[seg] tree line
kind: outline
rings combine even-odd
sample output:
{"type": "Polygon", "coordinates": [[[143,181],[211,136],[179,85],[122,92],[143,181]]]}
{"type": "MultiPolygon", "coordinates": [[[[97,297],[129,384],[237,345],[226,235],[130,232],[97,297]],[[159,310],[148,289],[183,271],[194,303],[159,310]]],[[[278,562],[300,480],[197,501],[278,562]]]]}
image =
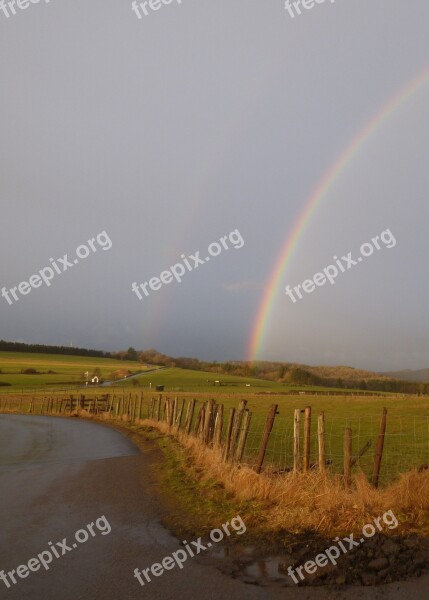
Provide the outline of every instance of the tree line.
{"type": "Polygon", "coordinates": [[[81,348],[58,346],[54,346],[35,344],[29,344],[18,342],[11,342],[0,340],[0,351],[33,353],[52,354],[83,356],[106,358],[110,358],[114,357],[110,352],[81,348]]]}
{"type": "Polygon", "coordinates": [[[384,377],[378,378],[376,374],[360,379],[353,377],[324,377],[307,368],[289,363],[284,363],[265,361],[250,362],[246,361],[207,362],[191,357],[172,357],[164,354],[155,349],[139,351],[131,347],[126,350],[111,352],[90,349],[59,346],[50,346],[0,340],[0,351],[53,354],[108,358],[139,362],[144,364],[212,372],[219,375],[223,374],[244,377],[254,377],[276,382],[310,386],[331,387],[354,390],[361,390],[411,394],[429,394],[429,383],[413,382],[384,377]]]}

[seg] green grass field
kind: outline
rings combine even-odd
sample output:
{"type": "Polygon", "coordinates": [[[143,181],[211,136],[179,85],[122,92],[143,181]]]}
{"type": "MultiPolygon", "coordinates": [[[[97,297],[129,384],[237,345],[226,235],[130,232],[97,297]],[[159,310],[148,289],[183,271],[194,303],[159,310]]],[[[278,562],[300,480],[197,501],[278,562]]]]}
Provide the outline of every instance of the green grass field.
{"type": "Polygon", "coordinates": [[[315,391],[327,392],[331,390],[338,391],[338,388],[329,388],[318,386],[309,386],[280,383],[249,377],[231,376],[209,372],[188,370],[176,368],[164,368],[154,373],[143,374],[124,383],[125,387],[139,385],[144,389],[149,388],[152,383],[152,389],[157,385],[164,385],[166,392],[193,392],[216,393],[230,392],[235,394],[263,393],[286,393],[292,390],[315,391]]]}
{"type": "Polygon", "coordinates": [[[234,393],[239,393],[250,392],[255,390],[262,391],[287,391],[290,387],[284,385],[258,379],[224,375],[208,372],[196,371],[173,368],[166,368],[156,372],[134,378],[126,383],[127,386],[133,386],[137,383],[144,388],[149,388],[151,383],[153,388],[157,385],[165,385],[165,391],[176,392],[195,392],[220,393],[226,389],[234,393]],[[215,381],[219,381],[222,385],[215,384],[215,381]],[[250,388],[245,386],[250,384],[250,388]]]}
{"type": "MultiPolygon", "coordinates": [[[[84,373],[88,371],[90,380],[98,368],[102,380],[114,380],[116,371],[136,373],[150,369],[146,366],[134,361],[122,361],[111,359],[74,356],[22,353],[0,352],[0,392],[14,391],[18,389],[34,389],[46,387],[50,389],[78,386],[85,383],[84,373]],[[23,374],[22,370],[35,369],[38,374],[23,374]]],[[[127,387],[140,386],[144,389],[164,384],[166,391],[184,391],[207,392],[228,390],[237,393],[254,391],[285,392],[298,387],[258,379],[214,374],[216,373],[171,368],[160,369],[159,373],[151,372],[118,384],[127,387]],[[216,380],[221,382],[222,386],[214,385],[216,380]]],[[[299,386],[299,389],[316,390],[323,390],[328,388],[299,386]]]]}
{"type": "Polygon", "coordinates": [[[278,412],[268,448],[267,461],[279,470],[292,467],[293,445],[293,410],[311,406],[313,413],[311,437],[311,462],[317,463],[317,415],[323,411],[326,419],[326,453],[337,473],[342,469],[344,428],[349,425],[353,433],[353,453],[355,454],[371,439],[372,445],[359,464],[366,473],[370,475],[382,408],[389,408],[382,475],[384,480],[393,478],[400,472],[429,463],[429,399],[425,397],[392,395],[372,396],[368,392],[358,396],[330,396],[327,388],[293,386],[251,378],[221,375],[215,373],[169,368],[143,374],[108,387],[84,387],[83,373],[88,371],[90,378],[98,368],[103,379],[112,379],[116,371],[137,373],[146,368],[138,363],[108,359],[69,356],[0,352],[0,382],[10,383],[11,387],[0,387],[0,395],[36,397],[57,395],[65,397],[80,390],[89,397],[109,393],[116,397],[143,392],[145,413],[152,397],[159,397],[154,386],[165,385],[164,396],[188,400],[195,397],[199,404],[211,397],[225,406],[225,428],[229,409],[237,406],[242,398],[248,401],[247,408],[253,413],[245,456],[251,463],[257,453],[269,407],[274,403],[278,404],[278,412]],[[23,375],[21,369],[35,368],[39,374],[23,375]],[[298,390],[306,393],[301,395],[290,393],[298,390]],[[214,384],[218,380],[222,385],[214,384]]]}
{"type": "MultiPolygon", "coordinates": [[[[237,408],[241,399],[247,399],[247,407],[253,414],[244,458],[251,464],[256,458],[269,408],[273,404],[278,404],[278,411],[270,438],[265,462],[272,464],[275,470],[290,469],[293,465],[293,425],[295,408],[303,411],[308,406],[312,407],[311,450],[310,462],[316,464],[318,460],[318,447],[317,424],[319,414],[324,411],[325,421],[326,456],[331,461],[333,472],[342,473],[343,463],[344,429],[349,426],[352,430],[353,442],[353,457],[371,440],[371,447],[359,461],[357,467],[362,469],[369,478],[372,473],[374,455],[383,407],[388,409],[381,477],[382,483],[396,478],[399,473],[429,463],[429,398],[413,396],[343,396],[315,395],[308,391],[305,395],[271,394],[252,393],[248,387],[246,393],[240,393],[220,391],[208,393],[168,393],[163,395],[183,399],[197,398],[198,404],[211,397],[225,406],[224,435],[226,430],[226,422],[230,408],[237,408]]],[[[301,412],[300,432],[302,453],[304,416],[301,412]]],[[[144,392],[147,405],[151,397],[158,394],[144,392]]]]}
{"type": "Polygon", "coordinates": [[[60,387],[78,385],[84,383],[85,379],[84,373],[88,371],[90,379],[98,368],[102,379],[109,379],[114,377],[114,372],[119,370],[136,372],[146,369],[140,363],[128,361],[122,361],[111,359],[74,356],[4,352],[0,352],[0,385],[0,392],[7,392],[11,388],[2,386],[7,383],[14,388],[37,388],[45,386],[56,386],[60,387]],[[22,374],[22,370],[35,369],[39,374],[22,374]]]}

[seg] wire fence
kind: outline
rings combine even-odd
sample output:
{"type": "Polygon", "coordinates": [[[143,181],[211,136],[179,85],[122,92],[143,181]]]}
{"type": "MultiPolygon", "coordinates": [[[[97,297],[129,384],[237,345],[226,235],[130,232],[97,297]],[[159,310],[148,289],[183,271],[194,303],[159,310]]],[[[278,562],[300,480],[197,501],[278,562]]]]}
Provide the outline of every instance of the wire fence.
{"type": "Polygon", "coordinates": [[[246,399],[237,406],[216,403],[214,399],[204,400],[187,397],[170,399],[167,395],[148,396],[146,392],[137,393],[127,390],[91,396],[75,390],[69,394],[63,393],[33,396],[29,394],[0,396],[0,412],[66,415],[84,412],[90,415],[116,419],[140,424],[146,419],[166,422],[174,433],[179,431],[197,437],[207,445],[222,450],[223,460],[241,462],[257,470],[279,476],[295,471],[325,470],[330,473],[344,475],[361,471],[376,484],[386,484],[397,478],[399,474],[414,469],[425,470],[429,465],[429,414],[398,414],[387,412],[383,426],[383,412],[353,415],[350,408],[350,416],[317,413],[310,408],[300,409],[286,408],[279,415],[276,404],[266,414],[266,404],[256,412],[248,411],[246,399]]]}
{"type": "MultiPolygon", "coordinates": [[[[392,481],[401,473],[406,472],[414,468],[420,469],[429,468],[429,416],[401,416],[388,414],[386,430],[383,436],[383,449],[380,482],[385,483],[392,481]]],[[[375,414],[348,418],[331,416],[325,416],[325,447],[326,465],[332,473],[344,473],[344,441],[346,428],[351,428],[352,458],[354,471],[360,470],[369,478],[373,476],[374,464],[374,457],[380,432],[381,414],[375,414]]],[[[270,466],[272,472],[278,474],[293,471],[296,458],[293,410],[291,415],[276,418],[268,443],[265,459],[266,467],[270,466]]],[[[260,448],[263,431],[262,427],[254,427],[249,431],[244,460],[249,464],[253,464],[260,448]]],[[[309,450],[309,467],[316,470],[319,466],[319,443],[317,421],[311,428],[309,450]]],[[[303,463],[304,425],[301,421],[299,431],[299,451],[298,460],[301,468],[303,463]]]]}

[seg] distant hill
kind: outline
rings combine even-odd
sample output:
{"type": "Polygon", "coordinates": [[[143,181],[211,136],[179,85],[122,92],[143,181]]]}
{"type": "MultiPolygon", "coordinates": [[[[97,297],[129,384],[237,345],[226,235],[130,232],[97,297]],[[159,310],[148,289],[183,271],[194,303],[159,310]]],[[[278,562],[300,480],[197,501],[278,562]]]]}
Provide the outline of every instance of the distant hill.
{"type": "Polygon", "coordinates": [[[429,382],[429,369],[420,369],[418,370],[405,370],[388,372],[380,373],[380,375],[385,376],[391,378],[397,379],[414,382],[420,382],[425,383],[429,382]]]}
{"type": "MultiPolygon", "coordinates": [[[[341,389],[416,394],[429,394],[429,369],[412,370],[378,373],[342,365],[332,366],[314,366],[296,363],[261,361],[243,361],[207,362],[191,357],[172,357],[153,349],[138,351],[131,347],[126,350],[110,352],[89,349],[29,344],[0,340],[0,350],[3,354],[12,353],[27,353],[31,355],[45,354],[52,361],[54,356],[66,355],[86,358],[79,361],[84,366],[89,363],[88,358],[109,361],[109,378],[116,378],[114,371],[125,371],[123,376],[133,368],[123,362],[134,362],[133,367],[137,367],[139,362],[146,369],[152,366],[159,366],[212,373],[218,375],[259,379],[290,386],[309,386],[341,389]]],[[[61,372],[47,368],[50,382],[61,372]]],[[[7,376],[7,383],[11,383],[10,372],[2,371],[0,363],[0,383],[3,376],[7,376]]],[[[27,373],[24,381],[29,384],[31,375],[27,373]]],[[[27,359],[25,365],[29,368],[33,368],[27,359]]],[[[89,370],[89,366],[85,366],[85,372],[89,370]]],[[[37,376],[45,375],[41,371],[37,376]]],[[[80,378],[83,372],[80,368],[80,378]]],[[[102,377],[107,377],[105,372],[102,377]]]]}
{"type": "Polygon", "coordinates": [[[342,379],[346,381],[358,381],[365,380],[363,381],[390,379],[400,379],[386,374],[385,374],[359,369],[348,366],[315,366],[295,364],[289,364],[289,368],[298,368],[305,369],[315,375],[324,379],[342,379]]]}

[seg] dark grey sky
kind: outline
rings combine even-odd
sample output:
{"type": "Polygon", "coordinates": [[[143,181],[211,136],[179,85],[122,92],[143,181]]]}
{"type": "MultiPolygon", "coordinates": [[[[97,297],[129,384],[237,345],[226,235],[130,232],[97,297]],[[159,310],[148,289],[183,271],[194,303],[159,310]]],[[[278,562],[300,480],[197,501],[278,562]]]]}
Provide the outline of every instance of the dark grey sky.
{"type": "MultiPolygon", "coordinates": [[[[138,21],[128,0],[53,0],[29,6],[8,19],[0,11],[1,135],[0,183],[3,223],[0,239],[1,287],[12,288],[46,266],[105,230],[112,241],[112,249],[96,253],[11,305],[0,296],[1,338],[31,342],[80,345],[107,349],[156,347],[167,353],[213,359],[244,358],[259,305],[278,254],[312,191],[351,139],[388,100],[429,64],[428,0],[370,0],[325,2],[291,20],[281,0],[185,0],[167,5],[138,21]],[[232,249],[140,301],[131,290],[132,282],[145,282],[197,250],[206,257],[208,245],[238,228],[246,243],[238,250],[232,249]]],[[[375,255],[337,280],[336,286],[325,286],[293,305],[280,288],[259,358],[342,364],[379,369],[429,366],[429,321],[427,317],[428,193],[428,83],[384,124],[343,172],[312,219],[284,276],[284,284],[296,285],[332,262],[332,256],[349,252],[389,227],[395,235],[398,245],[375,255]]]]}

